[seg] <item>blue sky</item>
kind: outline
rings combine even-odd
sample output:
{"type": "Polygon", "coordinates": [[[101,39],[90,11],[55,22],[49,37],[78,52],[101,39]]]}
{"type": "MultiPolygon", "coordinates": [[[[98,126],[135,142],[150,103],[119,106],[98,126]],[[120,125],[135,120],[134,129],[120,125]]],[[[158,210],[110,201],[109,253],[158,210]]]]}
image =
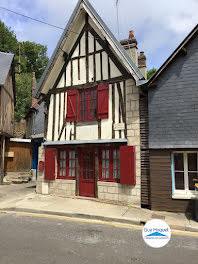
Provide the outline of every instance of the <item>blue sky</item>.
{"type": "MultiPolygon", "coordinates": [[[[187,35],[198,22],[198,0],[149,0],[119,0],[120,39],[127,38],[130,30],[134,30],[138,45],[139,51],[146,51],[148,69],[154,67],[158,68],[187,35]]],[[[26,15],[64,28],[78,0],[27,0],[1,0],[0,5],[26,15]]],[[[48,49],[48,55],[51,55],[61,35],[62,31],[24,18],[0,9],[0,19],[16,33],[17,37],[20,41],[24,41],[28,40],[47,45],[48,49]]],[[[117,36],[116,7],[116,0],[90,0],[91,3],[113,33],[117,36]]]]}

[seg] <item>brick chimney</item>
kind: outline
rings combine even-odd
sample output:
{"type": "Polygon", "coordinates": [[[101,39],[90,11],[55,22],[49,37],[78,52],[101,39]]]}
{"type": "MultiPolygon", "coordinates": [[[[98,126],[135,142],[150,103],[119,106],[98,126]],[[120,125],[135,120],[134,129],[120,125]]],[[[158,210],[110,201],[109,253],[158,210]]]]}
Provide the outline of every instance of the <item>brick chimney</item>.
{"type": "Polygon", "coordinates": [[[33,108],[38,109],[39,108],[38,101],[37,99],[33,97],[33,95],[37,85],[36,77],[35,76],[35,72],[33,72],[32,75],[32,103],[31,107],[35,107],[33,108]]]}
{"type": "Polygon", "coordinates": [[[132,29],[129,33],[129,37],[130,38],[126,39],[120,41],[121,44],[128,54],[132,59],[134,63],[138,66],[138,50],[137,45],[138,43],[135,37],[134,36],[134,32],[132,29]]]}
{"type": "Polygon", "coordinates": [[[146,57],[143,51],[141,51],[138,57],[138,67],[141,72],[145,78],[146,80],[147,78],[147,72],[146,61],[146,57]]]}

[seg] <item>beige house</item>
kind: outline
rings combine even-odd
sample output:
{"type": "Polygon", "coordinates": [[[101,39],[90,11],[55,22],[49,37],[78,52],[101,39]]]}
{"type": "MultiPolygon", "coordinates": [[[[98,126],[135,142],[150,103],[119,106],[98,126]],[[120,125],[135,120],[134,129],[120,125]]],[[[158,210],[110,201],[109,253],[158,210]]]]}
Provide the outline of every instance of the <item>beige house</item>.
{"type": "Polygon", "coordinates": [[[146,79],[146,58],[142,52],[138,57],[137,43],[132,31],[128,39],[124,40],[119,43],[87,0],[79,1],[69,21],[35,92],[35,97],[44,101],[46,106],[45,133],[45,142],[39,150],[39,171],[37,183],[37,193],[66,196],[78,196],[95,197],[101,199],[118,201],[130,204],[141,205],[140,185],[141,181],[140,156],[140,118],[139,109],[140,91],[137,86],[146,79]]]}

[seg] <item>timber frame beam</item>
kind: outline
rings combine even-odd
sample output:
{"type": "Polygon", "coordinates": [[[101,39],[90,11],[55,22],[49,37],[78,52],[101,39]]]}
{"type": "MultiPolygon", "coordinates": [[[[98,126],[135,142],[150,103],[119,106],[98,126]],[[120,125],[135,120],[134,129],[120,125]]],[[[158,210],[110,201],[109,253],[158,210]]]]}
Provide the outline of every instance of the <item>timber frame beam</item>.
{"type": "Polygon", "coordinates": [[[131,75],[130,74],[120,77],[112,78],[108,80],[107,80],[92,82],[80,85],[67,86],[67,87],[58,88],[54,90],[50,90],[48,93],[49,95],[54,94],[61,93],[65,91],[74,90],[80,89],[91,88],[95,86],[97,86],[101,84],[111,84],[119,82],[124,81],[131,78],[131,75]]]}

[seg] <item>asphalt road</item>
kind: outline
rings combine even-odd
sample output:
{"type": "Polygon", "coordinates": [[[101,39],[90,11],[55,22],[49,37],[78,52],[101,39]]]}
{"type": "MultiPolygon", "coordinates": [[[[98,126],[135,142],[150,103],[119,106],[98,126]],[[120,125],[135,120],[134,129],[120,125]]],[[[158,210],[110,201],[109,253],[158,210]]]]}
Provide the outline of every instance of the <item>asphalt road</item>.
{"type": "Polygon", "coordinates": [[[146,245],[142,239],[141,230],[136,230],[96,224],[69,221],[36,217],[22,216],[11,214],[0,214],[0,264],[21,264],[25,263],[32,264],[50,264],[54,263],[63,264],[82,264],[113,263],[153,264],[192,263],[190,264],[198,263],[198,237],[192,237],[177,235],[172,235],[171,239],[168,245],[160,249],[153,249],[146,245]]]}

